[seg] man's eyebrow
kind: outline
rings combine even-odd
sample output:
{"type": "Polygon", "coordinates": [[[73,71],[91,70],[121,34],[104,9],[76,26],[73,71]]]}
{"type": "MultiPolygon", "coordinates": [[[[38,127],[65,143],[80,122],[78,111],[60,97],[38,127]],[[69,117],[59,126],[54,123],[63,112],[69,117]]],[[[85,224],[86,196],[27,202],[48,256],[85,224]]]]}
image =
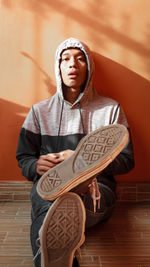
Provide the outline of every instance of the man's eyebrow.
{"type": "Polygon", "coordinates": [[[69,53],[65,52],[63,52],[61,56],[65,55],[69,55],[69,53]]]}

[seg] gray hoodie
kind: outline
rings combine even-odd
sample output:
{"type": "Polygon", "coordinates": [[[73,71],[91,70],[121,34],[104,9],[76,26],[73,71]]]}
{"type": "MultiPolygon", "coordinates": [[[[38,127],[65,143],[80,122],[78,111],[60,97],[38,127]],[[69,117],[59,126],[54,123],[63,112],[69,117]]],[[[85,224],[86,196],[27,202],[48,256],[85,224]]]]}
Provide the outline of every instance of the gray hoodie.
{"type": "MultiPolygon", "coordinates": [[[[56,52],[55,65],[55,69],[57,89],[56,93],[51,97],[34,105],[27,116],[23,125],[20,133],[16,157],[22,170],[23,175],[29,180],[35,181],[41,177],[36,172],[36,163],[39,156],[43,154],[58,152],[67,149],[75,150],[75,149],[82,137],[98,128],[111,124],[119,123],[124,125],[129,129],[128,123],[122,108],[121,108],[119,103],[112,99],[100,95],[93,89],[93,81],[94,65],[92,55],[88,47],[82,42],[74,38],[70,38],[61,43],[56,52]],[[72,104],[64,99],[62,87],[62,82],[59,65],[60,66],[61,52],[69,48],[79,48],[84,54],[86,59],[88,72],[84,90],[80,94],[76,101],[72,104]]],[[[113,188],[115,184],[114,175],[126,173],[134,167],[133,149],[130,135],[130,137],[128,144],[115,160],[98,176],[98,180],[113,188]]]]}

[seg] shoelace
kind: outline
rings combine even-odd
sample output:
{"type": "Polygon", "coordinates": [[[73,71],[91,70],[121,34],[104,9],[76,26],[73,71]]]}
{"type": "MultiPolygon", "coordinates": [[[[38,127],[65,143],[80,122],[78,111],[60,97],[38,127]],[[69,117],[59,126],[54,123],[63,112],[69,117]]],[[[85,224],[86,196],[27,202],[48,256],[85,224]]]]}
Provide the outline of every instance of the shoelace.
{"type": "MultiPolygon", "coordinates": [[[[41,254],[41,249],[40,238],[37,238],[36,243],[37,247],[39,247],[35,256],[34,255],[33,262],[37,257],[37,256],[41,254]]],[[[78,247],[74,256],[75,259],[75,255],[79,254],[78,255],[80,259],[82,258],[81,253],[81,249],[79,248],[78,247]]]]}
{"type": "Polygon", "coordinates": [[[40,238],[37,238],[36,243],[37,247],[39,247],[36,254],[33,259],[33,261],[36,259],[39,254],[41,254],[41,247],[40,242],[40,238]]]}
{"type": "Polygon", "coordinates": [[[98,183],[97,182],[97,178],[94,178],[90,184],[89,185],[89,189],[91,196],[93,200],[94,214],[96,211],[96,204],[98,201],[98,209],[100,209],[100,201],[101,195],[99,189],[98,183]]]}
{"type": "Polygon", "coordinates": [[[78,257],[81,261],[82,258],[81,249],[79,248],[78,247],[75,253],[74,258],[78,255],[78,257]]]}

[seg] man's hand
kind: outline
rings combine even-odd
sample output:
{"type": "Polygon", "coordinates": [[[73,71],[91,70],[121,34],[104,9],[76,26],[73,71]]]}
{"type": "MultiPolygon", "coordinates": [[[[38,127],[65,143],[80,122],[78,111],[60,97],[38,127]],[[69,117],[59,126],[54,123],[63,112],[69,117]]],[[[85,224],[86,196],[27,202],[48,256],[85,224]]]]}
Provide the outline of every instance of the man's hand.
{"type": "Polygon", "coordinates": [[[56,153],[48,153],[50,154],[42,155],[40,156],[37,162],[36,171],[38,174],[42,175],[47,171],[55,166],[60,162],[61,162],[58,157],[56,153]]]}
{"type": "Polygon", "coordinates": [[[63,161],[69,158],[74,152],[73,150],[68,150],[70,149],[62,151],[58,153],[57,154],[57,155],[60,161],[63,161]]]}
{"type": "Polygon", "coordinates": [[[45,155],[41,155],[38,160],[37,162],[36,171],[39,175],[43,175],[44,173],[58,164],[63,161],[69,158],[74,152],[75,151],[69,150],[64,150],[66,151],[62,151],[58,153],[50,153],[45,155]]]}

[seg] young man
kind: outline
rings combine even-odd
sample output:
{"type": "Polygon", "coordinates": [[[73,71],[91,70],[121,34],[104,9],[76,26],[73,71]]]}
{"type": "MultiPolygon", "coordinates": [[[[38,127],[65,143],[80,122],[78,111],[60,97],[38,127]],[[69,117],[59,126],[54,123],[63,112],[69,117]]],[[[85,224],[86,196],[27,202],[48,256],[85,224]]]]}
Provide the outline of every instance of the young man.
{"type": "MultiPolygon", "coordinates": [[[[131,135],[127,144],[118,156],[102,171],[97,176],[98,185],[101,197],[100,206],[96,206],[96,213],[93,212],[93,202],[88,188],[78,186],[81,195],[85,193],[82,199],[75,193],[68,193],[55,201],[45,200],[38,195],[36,188],[39,180],[41,176],[54,167],[70,158],[73,154],[79,142],[83,137],[97,129],[109,125],[122,124],[130,130],[123,110],[117,102],[109,98],[98,95],[94,89],[92,83],[94,69],[94,65],[91,53],[89,49],[85,44],[74,38],[71,38],[64,41],[58,48],[56,52],[55,70],[57,87],[57,91],[54,96],[33,106],[28,115],[21,129],[16,156],[23,174],[28,180],[33,181],[33,187],[31,193],[31,200],[32,208],[31,243],[34,257],[36,255],[34,261],[35,267],[44,266],[50,266],[60,267],[64,264],[66,267],[79,266],[76,257],[73,261],[73,255],[75,251],[84,241],[84,228],[85,214],[84,207],[86,210],[86,227],[90,227],[109,218],[115,205],[116,198],[115,193],[116,182],[113,175],[128,173],[134,166],[134,161],[131,135]],[[72,249],[71,256],[66,256],[66,250],[60,246],[61,241],[55,245],[53,250],[47,245],[52,242],[58,232],[64,235],[63,230],[66,226],[63,220],[63,226],[59,228],[59,222],[57,225],[57,229],[53,238],[51,237],[53,233],[53,229],[50,225],[52,221],[58,220],[60,214],[55,215],[56,210],[60,213],[65,213],[64,206],[69,205],[65,203],[72,203],[71,209],[76,206],[75,212],[76,216],[72,217],[71,222],[68,219],[68,224],[79,226],[70,232],[77,232],[78,236],[69,244],[69,248],[73,242],[79,239],[72,249]],[[40,241],[42,244],[42,266],[41,263],[41,254],[37,255],[38,248],[36,242],[40,234],[40,241]],[[67,257],[71,257],[68,262],[67,257]]],[[[69,240],[71,240],[71,233],[67,232],[69,240]]]]}

